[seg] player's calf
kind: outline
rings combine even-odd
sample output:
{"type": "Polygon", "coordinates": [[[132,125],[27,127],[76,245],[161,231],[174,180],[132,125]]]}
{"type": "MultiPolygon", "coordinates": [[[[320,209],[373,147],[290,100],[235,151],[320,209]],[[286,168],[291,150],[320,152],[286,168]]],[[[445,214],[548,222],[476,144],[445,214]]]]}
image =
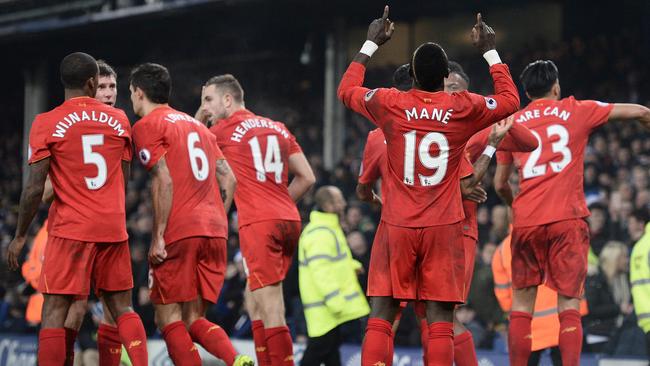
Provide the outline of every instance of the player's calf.
{"type": "Polygon", "coordinates": [[[116,319],[118,333],[122,344],[124,345],[134,366],[147,365],[148,361],[147,342],[146,335],[143,324],[139,316],[133,311],[131,301],[131,289],[124,291],[102,291],[102,299],[114,319],[116,319]]]}
{"type": "Polygon", "coordinates": [[[69,353],[66,344],[66,338],[70,338],[70,335],[66,336],[64,325],[67,314],[74,297],[67,295],[44,294],[44,298],[42,324],[42,328],[39,334],[39,344],[38,357],[39,365],[51,366],[68,364],[69,353]]]}

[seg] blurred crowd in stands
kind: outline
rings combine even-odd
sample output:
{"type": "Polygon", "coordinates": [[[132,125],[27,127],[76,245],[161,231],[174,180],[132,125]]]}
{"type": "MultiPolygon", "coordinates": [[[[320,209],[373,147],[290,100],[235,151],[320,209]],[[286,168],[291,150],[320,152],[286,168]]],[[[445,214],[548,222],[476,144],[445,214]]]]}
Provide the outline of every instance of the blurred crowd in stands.
{"type": "MultiPolygon", "coordinates": [[[[585,191],[592,216],[588,219],[591,229],[591,265],[585,292],[589,306],[589,315],[584,318],[585,332],[599,342],[585,342],[586,350],[616,354],[638,354],[643,351],[643,334],[636,324],[630,292],[627,260],[631,248],[644,232],[650,205],[650,140],[647,132],[635,123],[613,122],[598,130],[591,139],[586,154],[585,191]]],[[[322,155],[322,95],[309,97],[309,86],[302,85],[303,91],[295,89],[280,93],[254,92],[260,100],[247,100],[247,106],[255,112],[285,122],[298,138],[317,176],[317,186],[331,184],[340,187],[347,197],[349,204],[343,225],[353,254],[367,269],[373,237],[380,215],[380,208],[360,203],[355,196],[356,179],[367,132],[375,127],[356,116],[348,115],[344,156],[333,170],[324,170],[322,155]]],[[[605,101],[649,104],[650,89],[642,89],[650,77],[634,35],[623,32],[612,36],[584,39],[577,38],[557,44],[535,41],[518,53],[503,52],[502,58],[509,63],[515,80],[525,64],[536,59],[545,58],[554,60],[559,68],[563,95],[605,101]]],[[[460,311],[460,318],[472,330],[477,347],[490,349],[505,337],[506,319],[494,295],[491,262],[495,249],[509,233],[508,209],[502,205],[492,187],[491,174],[487,174],[483,184],[490,197],[478,210],[479,242],[474,278],[468,302],[460,311]]],[[[147,254],[152,224],[151,203],[147,174],[138,162],[134,162],[126,201],[135,287],[133,292],[134,304],[150,336],[156,333],[153,317],[153,308],[149,300],[147,254]]],[[[231,212],[230,235],[228,242],[229,263],[224,287],[218,304],[210,309],[208,317],[225,328],[233,338],[250,338],[250,324],[243,306],[245,276],[238,244],[236,212],[231,212]]],[[[22,135],[18,130],[13,134],[0,136],[0,161],[4,162],[0,174],[0,246],[3,252],[13,236],[17,218],[17,206],[21,189],[22,135]]],[[[26,299],[34,291],[23,283],[19,273],[8,273],[3,259],[0,269],[0,332],[34,333],[37,327],[24,321],[26,299]]],[[[307,340],[298,287],[297,266],[293,267],[285,284],[287,316],[295,341],[307,340]]],[[[479,56],[460,60],[471,78],[470,91],[489,93],[491,85],[487,69],[479,56]]],[[[395,340],[397,346],[419,346],[419,329],[412,311],[406,311],[395,340]]],[[[393,68],[369,69],[368,82],[376,86],[389,84],[393,68]]],[[[203,82],[190,77],[184,81],[177,74],[174,88],[193,88],[194,107],[198,106],[198,86],[203,82]]],[[[346,342],[360,342],[364,325],[361,321],[351,325],[344,331],[346,342]]],[[[280,84],[287,81],[271,76],[255,85],[243,85],[246,91],[280,84]]],[[[130,110],[126,87],[122,82],[118,106],[130,110]]],[[[310,194],[300,205],[302,217],[306,218],[313,202],[310,194]]],[[[91,334],[100,309],[88,315],[85,326],[91,334]]],[[[47,212],[44,206],[39,213],[39,224],[45,219],[47,212]]],[[[91,338],[84,347],[93,347],[91,338]]],[[[366,279],[362,274],[361,282],[365,287],[366,279]]],[[[39,228],[35,223],[32,234],[39,228]]]]}

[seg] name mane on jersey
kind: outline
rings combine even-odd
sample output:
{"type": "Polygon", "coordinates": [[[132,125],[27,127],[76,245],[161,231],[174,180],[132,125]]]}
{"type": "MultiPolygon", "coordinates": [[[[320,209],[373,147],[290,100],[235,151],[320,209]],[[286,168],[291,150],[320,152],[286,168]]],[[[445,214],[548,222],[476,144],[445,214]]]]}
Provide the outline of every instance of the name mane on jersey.
{"type": "Polygon", "coordinates": [[[237,142],[241,142],[241,140],[246,134],[249,131],[256,128],[266,128],[271,129],[281,134],[285,138],[289,138],[288,132],[278,125],[272,121],[264,119],[255,118],[251,118],[243,121],[235,128],[233,133],[231,136],[231,140],[237,142]]]}
{"type": "Polygon", "coordinates": [[[97,114],[95,110],[89,111],[73,112],[64,117],[63,116],[63,121],[59,121],[55,126],[56,129],[51,136],[61,138],[65,137],[67,130],[73,125],[79,122],[88,121],[96,122],[106,124],[118,133],[116,135],[122,136],[125,132],[122,126],[122,123],[105,112],[98,112],[97,114]]]}
{"type": "Polygon", "coordinates": [[[423,119],[432,120],[447,124],[451,118],[453,110],[446,110],[435,108],[431,108],[430,111],[425,108],[420,109],[419,114],[416,106],[409,110],[407,109],[404,110],[408,122],[412,119],[418,120],[423,119]]]}
{"type": "Polygon", "coordinates": [[[549,106],[542,110],[538,109],[535,109],[523,111],[516,121],[519,123],[528,121],[532,119],[539,118],[543,116],[554,116],[566,121],[570,118],[571,112],[564,110],[560,110],[558,106],[554,107],[549,106]]]}

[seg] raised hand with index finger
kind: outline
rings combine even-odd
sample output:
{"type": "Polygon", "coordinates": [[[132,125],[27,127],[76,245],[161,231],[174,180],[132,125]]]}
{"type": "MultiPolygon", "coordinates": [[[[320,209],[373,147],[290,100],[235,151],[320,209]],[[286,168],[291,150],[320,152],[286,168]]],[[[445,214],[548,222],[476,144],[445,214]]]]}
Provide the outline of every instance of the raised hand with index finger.
{"type": "Polygon", "coordinates": [[[483,53],[496,48],[495,47],[496,43],[495,38],[495,34],[494,30],[483,21],[481,13],[477,13],[477,23],[473,27],[471,33],[471,37],[473,45],[479,49],[483,53]]]}
{"type": "Polygon", "coordinates": [[[379,46],[385,43],[391,38],[395,28],[394,23],[388,18],[389,12],[389,7],[386,5],[384,9],[382,17],[372,21],[368,29],[367,40],[372,42],[379,46]]]}

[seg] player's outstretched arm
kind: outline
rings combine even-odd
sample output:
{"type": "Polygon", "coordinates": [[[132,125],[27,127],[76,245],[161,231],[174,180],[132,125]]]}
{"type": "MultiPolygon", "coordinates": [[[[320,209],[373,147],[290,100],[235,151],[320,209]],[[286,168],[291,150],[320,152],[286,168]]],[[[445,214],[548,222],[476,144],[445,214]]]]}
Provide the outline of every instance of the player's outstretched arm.
{"type": "Polygon", "coordinates": [[[373,204],[382,205],[382,199],[375,193],[371,184],[358,183],[356,187],[356,194],[358,199],[364,202],[373,204]]]}
{"type": "Polygon", "coordinates": [[[298,202],[311,188],[315,184],[316,180],[315,176],[308,161],[303,153],[295,153],[290,155],[288,159],[289,167],[288,166],[289,171],[294,177],[288,187],[289,193],[294,202],[298,202]]]}
{"type": "Polygon", "coordinates": [[[498,163],[497,166],[494,181],[495,190],[497,194],[508,206],[512,206],[512,204],[514,197],[512,188],[509,183],[509,179],[511,175],[513,170],[513,166],[511,163],[505,164],[498,163]]]}
{"type": "Polygon", "coordinates": [[[8,247],[6,255],[7,263],[10,270],[14,270],[19,269],[18,258],[25,244],[28,229],[36,214],[43,197],[45,181],[48,175],[50,163],[50,158],[46,158],[30,165],[28,181],[22,192],[19,207],[19,212],[15,234],[14,238],[8,247]]]}
{"type": "Polygon", "coordinates": [[[234,193],[236,188],[236,179],[226,159],[219,159],[216,163],[216,167],[217,169],[216,174],[220,190],[221,198],[222,198],[226,214],[229,212],[234,197],[234,193]]]}
{"type": "Polygon", "coordinates": [[[615,120],[637,120],[643,124],[647,129],[650,129],[650,109],[642,105],[637,104],[633,104],[615,103],[611,112],[608,118],[608,121],[615,120]]]}
{"type": "Polygon", "coordinates": [[[507,118],[513,120],[513,125],[508,132],[504,139],[499,145],[498,151],[523,152],[530,152],[535,150],[539,145],[537,138],[527,127],[520,123],[514,123],[514,115],[507,118]]]}
{"type": "Polygon", "coordinates": [[[368,29],[367,39],[357,55],[344,74],[339,86],[337,93],[338,98],[349,108],[362,115],[368,119],[373,120],[364,106],[363,99],[370,90],[362,87],[365,73],[365,66],[374,52],[391,38],[394,31],[394,23],[388,19],[388,15],[389,7],[385,6],[382,17],[372,21],[368,29]]]}
{"type": "Polygon", "coordinates": [[[153,223],[152,241],[149,251],[149,260],[154,264],[159,264],[163,262],[167,255],[165,247],[164,235],[172,205],[173,193],[173,182],[165,159],[163,156],[151,169],[152,178],[151,189],[153,205],[153,214],[154,218],[153,223]]]}

